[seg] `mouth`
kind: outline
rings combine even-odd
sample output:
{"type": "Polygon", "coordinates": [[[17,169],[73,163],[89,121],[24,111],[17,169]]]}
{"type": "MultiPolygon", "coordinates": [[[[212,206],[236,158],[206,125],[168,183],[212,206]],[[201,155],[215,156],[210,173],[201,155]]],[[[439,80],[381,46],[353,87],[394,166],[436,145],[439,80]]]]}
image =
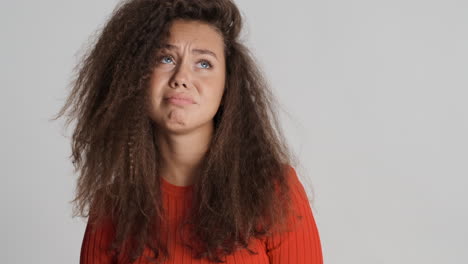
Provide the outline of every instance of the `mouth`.
{"type": "Polygon", "coordinates": [[[181,93],[177,93],[179,94],[173,94],[166,97],[164,98],[170,103],[180,105],[194,104],[195,102],[192,98],[191,96],[181,93]]]}
{"type": "Polygon", "coordinates": [[[172,104],[181,105],[187,105],[195,103],[193,101],[189,99],[185,99],[173,97],[169,97],[171,98],[166,98],[167,101],[172,104]]]}

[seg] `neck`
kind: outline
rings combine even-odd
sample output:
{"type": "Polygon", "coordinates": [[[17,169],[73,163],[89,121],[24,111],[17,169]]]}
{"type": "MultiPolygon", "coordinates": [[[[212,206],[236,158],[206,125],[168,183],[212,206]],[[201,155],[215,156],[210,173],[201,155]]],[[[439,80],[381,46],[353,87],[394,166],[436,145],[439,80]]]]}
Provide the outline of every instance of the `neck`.
{"type": "Polygon", "coordinates": [[[162,165],[160,171],[160,176],[167,180],[170,183],[179,186],[187,186],[193,184],[199,173],[201,163],[207,151],[212,138],[213,130],[213,126],[211,123],[210,125],[201,127],[187,134],[175,134],[159,131],[161,132],[156,138],[162,158],[162,165]]]}

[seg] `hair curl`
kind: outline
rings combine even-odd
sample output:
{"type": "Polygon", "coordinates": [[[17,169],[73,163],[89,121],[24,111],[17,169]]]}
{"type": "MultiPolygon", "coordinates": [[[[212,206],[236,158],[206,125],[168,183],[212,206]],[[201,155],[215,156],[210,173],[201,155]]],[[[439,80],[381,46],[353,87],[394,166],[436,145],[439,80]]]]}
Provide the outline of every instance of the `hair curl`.
{"type": "Polygon", "coordinates": [[[162,161],[153,135],[158,132],[148,115],[148,82],[156,62],[155,55],[167,39],[171,23],[176,19],[195,20],[211,24],[222,36],[225,44],[226,72],[225,92],[219,109],[214,118],[215,129],[211,144],[203,160],[201,177],[194,183],[193,199],[194,203],[190,215],[183,224],[192,227],[192,243],[184,244],[194,250],[197,258],[206,258],[211,261],[222,262],[221,258],[240,248],[247,248],[251,237],[260,238],[281,230],[285,226],[289,205],[289,188],[286,179],[288,164],[296,163],[278,124],[274,98],[262,73],[255,63],[254,57],[239,39],[242,23],[241,14],[232,0],[134,0],[121,2],[98,35],[97,39],[83,56],[75,69],[77,74],[73,81],[73,86],[65,104],[55,118],[62,116],[68,110],[67,126],[73,119],[77,120],[72,139],[72,161],[76,172],[80,171],[74,201],[74,216],[89,216],[90,223],[97,223],[109,216],[115,225],[116,236],[109,248],[119,253],[128,240],[130,247],[128,256],[131,263],[138,258],[146,246],[153,252],[156,260],[169,256],[166,245],[158,238],[158,231],[164,222],[164,210],[160,198],[161,193],[158,170],[162,161]]]}

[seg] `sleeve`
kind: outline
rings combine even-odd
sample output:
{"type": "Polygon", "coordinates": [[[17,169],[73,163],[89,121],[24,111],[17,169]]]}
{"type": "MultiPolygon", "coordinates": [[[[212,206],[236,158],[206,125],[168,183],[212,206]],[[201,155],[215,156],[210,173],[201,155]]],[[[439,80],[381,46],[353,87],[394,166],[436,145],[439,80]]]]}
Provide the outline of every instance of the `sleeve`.
{"type": "Polygon", "coordinates": [[[266,251],[271,264],[323,264],[323,258],[320,238],[313,214],[305,191],[302,184],[299,180],[293,167],[289,166],[288,173],[291,190],[291,196],[294,215],[288,220],[294,227],[290,231],[278,234],[277,233],[269,237],[265,241],[266,251]]]}
{"type": "Polygon", "coordinates": [[[99,224],[93,225],[88,221],[82,242],[81,250],[80,255],[80,264],[111,264],[113,260],[112,258],[112,254],[108,253],[107,249],[112,241],[115,231],[111,221],[107,218],[99,224]]]}

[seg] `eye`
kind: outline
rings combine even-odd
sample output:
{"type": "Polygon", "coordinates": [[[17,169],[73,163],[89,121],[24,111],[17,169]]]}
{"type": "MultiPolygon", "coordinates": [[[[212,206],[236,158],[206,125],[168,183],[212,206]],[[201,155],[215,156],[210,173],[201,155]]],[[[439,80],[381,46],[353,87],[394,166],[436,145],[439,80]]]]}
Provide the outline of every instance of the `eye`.
{"type": "Polygon", "coordinates": [[[165,64],[164,59],[169,58],[170,58],[171,62],[172,61],[172,57],[170,56],[162,56],[160,59],[160,61],[161,63],[161,59],[165,65],[166,63],[165,64]]]}
{"type": "Polygon", "coordinates": [[[207,69],[212,67],[211,63],[205,60],[202,60],[198,62],[203,64],[201,65],[205,65],[207,67],[202,66],[202,68],[207,69]]]}

